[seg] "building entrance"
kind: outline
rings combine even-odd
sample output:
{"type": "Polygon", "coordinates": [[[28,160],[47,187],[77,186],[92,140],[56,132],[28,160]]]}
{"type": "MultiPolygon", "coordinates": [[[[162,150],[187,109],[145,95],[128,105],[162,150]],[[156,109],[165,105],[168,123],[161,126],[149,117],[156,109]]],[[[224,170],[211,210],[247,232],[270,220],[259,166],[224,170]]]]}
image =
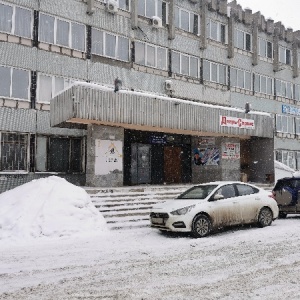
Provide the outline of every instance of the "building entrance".
{"type": "Polygon", "coordinates": [[[164,149],[164,175],[165,183],[181,183],[182,179],[181,172],[181,147],[171,146],[165,146],[164,149]]]}

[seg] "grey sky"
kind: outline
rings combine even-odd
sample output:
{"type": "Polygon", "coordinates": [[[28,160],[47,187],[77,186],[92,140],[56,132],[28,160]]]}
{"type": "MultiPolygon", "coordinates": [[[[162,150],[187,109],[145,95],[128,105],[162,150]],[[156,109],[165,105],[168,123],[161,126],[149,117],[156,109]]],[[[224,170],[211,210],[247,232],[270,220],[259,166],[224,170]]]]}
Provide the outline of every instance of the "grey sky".
{"type": "MultiPolygon", "coordinates": [[[[252,9],[252,13],[259,11],[267,18],[272,18],[276,22],[281,21],[285,28],[291,27],[295,31],[300,30],[300,20],[299,16],[300,6],[300,0],[237,0],[237,3],[241,5],[243,9],[248,8],[252,9]]],[[[232,1],[229,0],[228,3],[232,1]]]]}

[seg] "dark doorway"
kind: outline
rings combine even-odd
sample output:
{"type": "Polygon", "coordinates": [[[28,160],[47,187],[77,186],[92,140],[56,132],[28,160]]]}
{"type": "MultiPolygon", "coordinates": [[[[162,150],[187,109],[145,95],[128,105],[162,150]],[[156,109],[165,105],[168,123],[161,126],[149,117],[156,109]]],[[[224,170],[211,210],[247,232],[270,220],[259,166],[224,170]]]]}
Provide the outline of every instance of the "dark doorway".
{"type": "Polygon", "coordinates": [[[181,156],[182,150],[181,152],[181,147],[171,146],[165,146],[164,149],[164,175],[165,183],[181,183],[182,179],[181,174],[181,156]]]}
{"type": "Polygon", "coordinates": [[[150,149],[151,151],[151,145],[141,144],[132,144],[131,149],[131,179],[133,184],[146,184],[151,183],[151,155],[150,149]]]}

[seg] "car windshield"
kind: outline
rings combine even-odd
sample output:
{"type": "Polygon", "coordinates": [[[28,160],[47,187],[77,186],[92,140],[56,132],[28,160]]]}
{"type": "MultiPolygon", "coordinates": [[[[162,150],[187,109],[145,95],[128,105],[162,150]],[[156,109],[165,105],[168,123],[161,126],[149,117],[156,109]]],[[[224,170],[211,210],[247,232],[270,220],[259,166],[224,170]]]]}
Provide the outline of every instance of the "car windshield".
{"type": "Polygon", "coordinates": [[[204,199],[219,185],[202,185],[200,186],[196,186],[186,191],[177,197],[177,199],[204,199]]]}

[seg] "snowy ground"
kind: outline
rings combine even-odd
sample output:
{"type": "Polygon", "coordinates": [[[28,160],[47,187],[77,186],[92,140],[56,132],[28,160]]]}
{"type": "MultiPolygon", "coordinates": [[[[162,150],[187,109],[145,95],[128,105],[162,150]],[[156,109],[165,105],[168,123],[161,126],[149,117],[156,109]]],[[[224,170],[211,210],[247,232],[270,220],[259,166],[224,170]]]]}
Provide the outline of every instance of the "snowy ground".
{"type": "Polygon", "coordinates": [[[61,299],[153,300],[244,299],[300,299],[300,216],[295,216],[282,220],[276,220],[269,228],[259,228],[253,226],[237,227],[217,232],[206,238],[194,239],[187,235],[165,235],[154,229],[149,228],[114,231],[107,230],[103,217],[91,205],[86,193],[61,179],[54,177],[49,179],[35,181],[6,193],[0,194],[0,299],[22,300],[61,299]]]}

